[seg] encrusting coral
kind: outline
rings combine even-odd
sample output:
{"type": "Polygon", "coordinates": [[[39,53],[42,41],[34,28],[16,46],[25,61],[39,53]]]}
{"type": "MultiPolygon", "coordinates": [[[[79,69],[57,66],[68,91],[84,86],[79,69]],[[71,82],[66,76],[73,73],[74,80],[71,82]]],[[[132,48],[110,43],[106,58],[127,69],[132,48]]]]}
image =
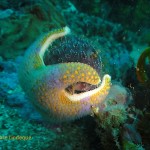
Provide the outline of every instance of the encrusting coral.
{"type": "MultiPolygon", "coordinates": [[[[34,105],[41,113],[47,120],[54,122],[59,122],[73,120],[89,114],[91,113],[91,106],[95,107],[104,101],[109,91],[111,84],[111,77],[107,74],[105,74],[101,83],[101,79],[97,70],[88,64],[84,63],[85,59],[79,61],[73,62],[63,62],[56,64],[51,64],[46,66],[43,59],[45,52],[49,46],[53,42],[57,39],[66,35],[70,33],[70,29],[66,26],[65,28],[58,30],[50,32],[40,38],[34,43],[29,48],[26,53],[23,61],[20,67],[19,74],[19,79],[22,87],[34,105]],[[87,86],[90,90],[82,90],[87,86]],[[75,92],[73,91],[80,90],[80,93],[75,92]],[[72,92],[67,92],[71,90],[72,92]]],[[[75,46],[73,43],[72,45],[74,48],[75,46]]]]}
{"type": "MultiPolygon", "coordinates": [[[[0,7],[6,3],[6,6],[3,6],[7,8],[10,4],[12,9],[6,9],[9,14],[11,12],[12,15],[10,15],[2,19],[1,18],[5,16],[0,16],[0,41],[1,45],[0,50],[0,54],[3,58],[7,59],[9,58],[13,58],[23,53],[24,50],[34,41],[35,37],[43,33],[43,32],[47,32],[54,27],[59,28],[65,25],[65,21],[64,17],[60,14],[54,6],[51,1],[46,0],[42,1],[37,1],[33,3],[30,0],[25,6],[25,2],[15,1],[3,1],[0,5],[0,7]]],[[[7,12],[4,10],[1,12],[7,12]]]]}
{"type": "Polygon", "coordinates": [[[104,147],[102,148],[107,150],[112,149],[120,149],[127,150],[131,148],[131,147],[135,150],[143,150],[141,137],[136,128],[135,124],[136,116],[134,119],[133,114],[128,110],[129,108],[129,104],[131,105],[132,100],[132,96],[131,95],[125,88],[118,84],[114,84],[111,88],[109,93],[101,107],[93,107],[92,109],[94,118],[95,118],[97,126],[96,131],[97,134],[100,138],[101,145],[104,147]],[[133,117],[132,119],[128,119],[132,116],[133,117]]]}

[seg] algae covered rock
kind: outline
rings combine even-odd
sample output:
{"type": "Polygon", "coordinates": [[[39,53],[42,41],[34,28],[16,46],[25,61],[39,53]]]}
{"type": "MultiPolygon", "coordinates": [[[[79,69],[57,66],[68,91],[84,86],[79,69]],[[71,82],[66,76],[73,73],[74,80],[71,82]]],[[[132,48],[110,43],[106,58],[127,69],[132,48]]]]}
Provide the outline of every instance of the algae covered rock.
{"type": "Polygon", "coordinates": [[[16,56],[20,55],[36,38],[38,36],[44,32],[46,32],[53,28],[60,27],[65,25],[65,21],[63,17],[61,15],[56,9],[50,1],[44,0],[44,2],[37,2],[31,5],[26,5],[13,12],[10,16],[6,18],[0,19],[0,45],[1,43],[0,51],[0,55],[5,58],[13,58],[16,56]]]}

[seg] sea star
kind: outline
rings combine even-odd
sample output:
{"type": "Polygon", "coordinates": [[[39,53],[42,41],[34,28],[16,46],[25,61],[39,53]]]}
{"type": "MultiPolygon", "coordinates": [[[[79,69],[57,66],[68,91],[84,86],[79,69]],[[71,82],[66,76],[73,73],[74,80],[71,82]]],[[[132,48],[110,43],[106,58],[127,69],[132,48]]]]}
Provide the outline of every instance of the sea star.
{"type": "Polygon", "coordinates": [[[70,33],[70,29],[67,27],[57,30],[53,31],[41,37],[30,46],[25,55],[22,63],[20,66],[19,72],[18,74],[20,83],[25,92],[28,96],[31,101],[37,109],[48,121],[59,122],[67,121],[82,117],[91,113],[91,107],[95,107],[102,103],[105,99],[108,94],[111,84],[111,77],[107,74],[105,74],[101,83],[100,76],[94,68],[87,64],[79,62],[74,62],[62,63],[54,64],[46,66],[43,59],[45,52],[49,46],[53,42],[57,39],[66,35],[70,33]],[[90,85],[96,85],[98,86],[94,89],[80,93],[70,93],[66,91],[66,88],[71,85],[76,85],[76,88],[80,88],[83,82],[90,85]]]}

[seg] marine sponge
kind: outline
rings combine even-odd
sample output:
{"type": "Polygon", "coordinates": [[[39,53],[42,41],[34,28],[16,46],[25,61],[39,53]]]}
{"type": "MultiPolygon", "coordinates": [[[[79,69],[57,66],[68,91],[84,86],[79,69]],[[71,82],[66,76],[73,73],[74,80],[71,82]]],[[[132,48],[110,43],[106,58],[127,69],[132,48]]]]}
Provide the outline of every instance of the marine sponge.
{"type": "Polygon", "coordinates": [[[91,113],[91,106],[96,106],[103,102],[109,91],[111,84],[111,77],[107,74],[105,74],[101,83],[101,79],[97,71],[91,65],[80,62],[64,62],[56,64],[45,65],[44,59],[43,59],[45,52],[49,46],[53,42],[57,39],[66,35],[70,33],[70,29],[66,26],[65,28],[53,31],[46,34],[42,36],[36,41],[29,48],[26,53],[23,61],[20,66],[19,73],[19,80],[22,87],[34,105],[48,121],[55,122],[59,122],[73,120],[89,114],[91,113]],[[71,90],[78,88],[82,91],[79,93],[71,93],[66,89],[70,89],[70,86],[72,86],[71,90]],[[84,91],[82,87],[84,85],[91,87],[95,86],[92,89],[84,91]],[[78,83],[81,87],[77,87],[78,83]]]}

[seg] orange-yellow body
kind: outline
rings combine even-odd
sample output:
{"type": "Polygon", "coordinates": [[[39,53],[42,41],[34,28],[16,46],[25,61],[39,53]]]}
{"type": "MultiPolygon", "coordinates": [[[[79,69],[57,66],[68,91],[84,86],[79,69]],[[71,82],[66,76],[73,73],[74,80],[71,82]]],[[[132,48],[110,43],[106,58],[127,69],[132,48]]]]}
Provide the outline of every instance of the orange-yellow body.
{"type": "Polygon", "coordinates": [[[77,62],[72,62],[55,64],[46,66],[44,63],[43,58],[45,52],[48,47],[52,42],[60,37],[64,36],[69,33],[69,28],[66,27],[60,30],[54,31],[47,34],[36,41],[27,51],[25,55],[22,63],[19,70],[19,80],[21,85],[25,92],[28,96],[31,101],[37,109],[47,120],[55,122],[59,122],[71,120],[90,114],[91,110],[91,106],[97,106],[103,102],[109,91],[111,84],[111,79],[109,75],[104,75],[102,82],[96,70],[89,65],[77,62]],[[88,83],[92,85],[97,85],[102,84],[95,89],[78,94],[71,94],[67,93],[65,89],[70,85],[77,83],[78,82],[84,82],[88,83]]]}

